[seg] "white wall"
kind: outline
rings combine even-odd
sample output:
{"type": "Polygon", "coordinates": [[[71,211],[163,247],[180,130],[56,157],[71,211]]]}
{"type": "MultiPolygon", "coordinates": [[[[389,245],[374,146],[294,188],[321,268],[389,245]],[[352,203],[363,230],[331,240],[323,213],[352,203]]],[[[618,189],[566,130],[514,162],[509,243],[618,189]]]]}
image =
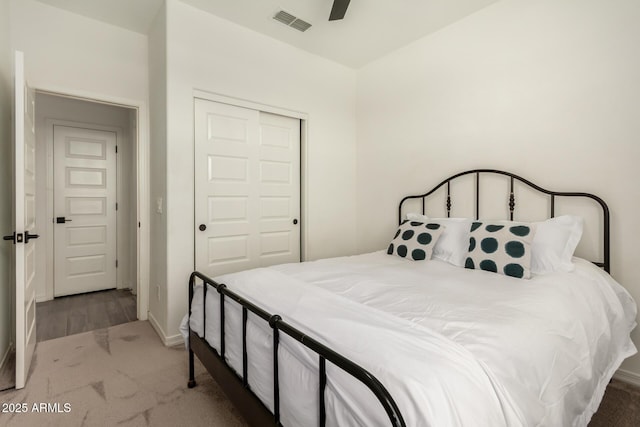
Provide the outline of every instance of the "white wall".
{"type": "Polygon", "coordinates": [[[162,7],[155,18],[149,32],[149,85],[150,107],[150,138],[151,142],[150,163],[150,190],[151,204],[150,223],[152,240],[150,251],[150,263],[153,267],[150,271],[149,310],[149,319],[162,337],[166,337],[167,306],[166,298],[161,300],[158,288],[167,289],[167,222],[165,213],[167,193],[167,81],[166,5],[162,7]],[[158,213],[156,202],[160,198],[162,213],[158,213]]]}
{"type": "MultiPolygon", "coordinates": [[[[640,272],[637,268],[637,239],[640,233],[638,220],[640,169],[637,164],[640,157],[640,54],[638,48],[640,37],[640,3],[636,0],[542,0],[535,2],[504,0],[364,67],[358,73],[358,215],[358,239],[360,252],[379,249],[388,242],[396,221],[396,206],[402,196],[426,190],[454,172],[480,167],[510,170],[547,188],[590,192],[603,196],[612,210],[612,275],[640,301],[640,272]]],[[[640,376],[640,356],[634,356],[622,368],[640,376]]],[[[640,328],[632,333],[636,345],[640,346],[640,328]]]]}
{"type": "Polygon", "coordinates": [[[187,279],[194,266],[193,159],[193,90],[198,89],[308,114],[308,164],[306,169],[308,206],[307,215],[303,218],[309,231],[307,236],[308,259],[354,253],[355,247],[355,119],[355,72],[349,69],[211,15],[174,0],[169,0],[168,8],[167,104],[169,108],[167,124],[167,187],[166,210],[167,232],[167,284],[160,283],[160,298],[167,308],[166,333],[175,339],[178,325],[187,308],[187,279]]]}
{"type": "Polygon", "coordinates": [[[11,32],[15,49],[25,52],[25,65],[28,82],[32,87],[65,93],[84,94],[136,101],[146,103],[148,96],[147,37],[143,35],[78,15],[32,0],[11,0],[12,9],[11,18],[11,32]]]}
{"type": "MultiPolygon", "coordinates": [[[[12,81],[12,60],[9,27],[10,7],[9,0],[0,0],[0,202],[0,231],[1,235],[10,234],[12,228],[11,213],[12,184],[11,171],[11,149],[12,133],[11,129],[12,81]]],[[[12,334],[12,324],[11,320],[12,306],[11,280],[10,275],[11,245],[4,242],[0,246],[0,366],[9,346],[12,334]]]]}
{"type": "MultiPolygon", "coordinates": [[[[139,116],[139,135],[143,167],[141,171],[144,191],[145,182],[148,135],[148,84],[147,37],[143,35],[75,14],[32,0],[10,0],[11,8],[10,27],[13,47],[25,53],[25,66],[28,82],[33,88],[138,107],[139,116]]],[[[145,238],[150,232],[146,213],[147,201],[142,199],[141,214],[142,228],[140,232],[143,238],[140,244],[144,249],[141,259],[143,263],[140,273],[141,292],[145,293],[145,284],[148,280],[148,264],[145,260],[149,250],[145,238]]],[[[142,319],[146,319],[146,293],[139,298],[139,310],[142,319]]]]}
{"type": "Polygon", "coordinates": [[[117,276],[117,288],[136,288],[135,261],[136,254],[131,249],[131,243],[135,240],[136,206],[131,200],[131,195],[135,193],[135,165],[133,155],[135,148],[135,135],[131,133],[131,109],[40,93],[36,93],[36,169],[41,172],[36,177],[37,210],[36,221],[39,231],[43,235],[37,241],[37,280],[36,297],[39,302],[52,299],[54,290],[53,281],[53,236],[44,230],[54,233],[55,225],[50,225],[55,212],[47,210],[47,196],[53,198],[53,187],[48,187],[48,173],[53,177],[52,160],[47,158],[48,139],[51,134],[47,120],[58,120],[75,122],[119,129],[121,139],[118,143],[118,204],[117,258],[119,262],[117,276]]]}

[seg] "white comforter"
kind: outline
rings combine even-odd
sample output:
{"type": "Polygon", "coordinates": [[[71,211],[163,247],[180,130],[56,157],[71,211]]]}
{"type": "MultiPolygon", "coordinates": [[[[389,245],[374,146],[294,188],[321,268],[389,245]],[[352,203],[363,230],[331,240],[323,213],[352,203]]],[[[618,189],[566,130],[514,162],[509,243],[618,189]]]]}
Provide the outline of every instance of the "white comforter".
{"type": "MultiPolygon", "coordinates": [[[[609,379],[625,358],[637,352],[628,335],[635,326],[636,306],[629,294],[608,275],[587,261],[575,259],[576,270],[520,280],[492,273],[455,267],[440,261],[415,262],[379,253],[258,269],[215,278],[229,288],[324,343],[368,370],[383,383],[398,404],[407,426],[585,426],[599,405],[609,379]]],[[[280,352],[281,415],[284,426],[317,426],[317,356],[283,335],[280,352]]],[[[387,416],[367,388],[328,364],[327,405],[327,425],[346,426],[389,425],[387,416]]],[[[272,409],[272,374],[271,331],[266,323],[249,315],[248,337],[249,381],[252,390],[272,409]]],[[[226,360],[238,372],[242,372],[241,311],[231,300],[226,301],[226,360]]],[[[206,339],[214,348],[219,349],[219,299],[214,290],[207,296],[206,339]]],[[[202,290],[199,286],[194,296],[190,327],[202,337],[202,290]]]]}

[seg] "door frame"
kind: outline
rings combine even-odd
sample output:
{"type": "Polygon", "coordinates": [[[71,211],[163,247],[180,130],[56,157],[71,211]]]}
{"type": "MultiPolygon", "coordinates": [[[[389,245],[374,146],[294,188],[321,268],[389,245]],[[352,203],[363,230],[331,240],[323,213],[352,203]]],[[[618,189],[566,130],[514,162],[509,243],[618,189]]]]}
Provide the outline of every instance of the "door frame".
{"type": "MultiPolygon", "coordinates": [[[[201,99],[264,112],[288,117],[300,120],[300,222],[301,226],[300,233],[300,261],[302,262],[307,260],[308,247],[307,246],[308,226],[307,222],[308,202],[308,178],[307,174],[308,168],[308,130],[309,114],[284,108],[233,97],[221,94],[198,89],[194,89],[192,105],[194,109],[193,122],[194,129],[193,136],[193,148],[195,153],[196,140],[195,125],[195,99],[201,99]]],[[[195,181],[194,183],[194,212],[192,229],[194,234],[193,247],[193,268],[196,269],[196,253],[195,232],[196,228],[195,215],[195,181]]]]}
{"type": "MultiPolygon", "coordinates": [[[[54,150],[54,126],[62,126],[112,132],[116,133],[116,145],[132,143],[124,137],[124,130],[119,127],[101,125],[57,119],[45,119],[46,139],[46,186],[47,190],[46,199],[46,218],[55,218],[55,186],[54,177],[55,173],[54,150]]],[[[55,298],[55,224],[51,221],[46,221],[46,235],[50,237],[47,241],[46,254],[45,297],[47,301],[55,298]]],[[[120,202],[122,186],[128,184],[122,182],[120,177],[122,173],[120,151],[116,157],[116,203],[120,202]]],[[[121,211],[116,211],[116,260],[119,259],[119,241],[121,226],[120,215],[121,211]]],[[[122,279],[120,271],[116,267],[116,289],[121,289],[122,279]]]]}
{"type": "MultiPolygon", "coordinates": [[[[149,161],[150,145],[148,123],[148,109],[145,102],[105,96],[101,94],[93,94],[80,91],[52,89],[44,87],[34,87],[35,91],[39,93],[126,108],[130,109],[135,111],[136,141],[128,141],[132,146],[132,152],[136,153],[136,180],[137,198],[136,215],[139,225],[136,229],[137,241],[136,267],[137,275],[137,320],[147,320],[149,308],[150,228],[149,161]]],[[[53,175],[48,174],[53,172],[53,155],[49,156],[53,148],[49,141],[49,135],[47,135],[47,185],[53,185],[53,175]]],[[[47,194],[47,214],[53,219],[53,201],[52,194],[47,194]]],[[[46,292],[47,298],[53,298],[53,276],[51,276],[51,282],[47,276],[46,292]]],[[[53,244],[53,223],[47,222],[47,232],[53,244]]],[[[53,128],[47,119],[46,129],[52,132],[53,128]]],[[[61,124],[74,122],[50,119],[61,124]]],[[[110,127],[95,125],[96,129],[110,127]]],[[[51,252],[51,258],[47,257],[48,263],[53,261],[51,252]]],[[[49,271],[54,272],[47,267],[49,277],[49,271]]]]}

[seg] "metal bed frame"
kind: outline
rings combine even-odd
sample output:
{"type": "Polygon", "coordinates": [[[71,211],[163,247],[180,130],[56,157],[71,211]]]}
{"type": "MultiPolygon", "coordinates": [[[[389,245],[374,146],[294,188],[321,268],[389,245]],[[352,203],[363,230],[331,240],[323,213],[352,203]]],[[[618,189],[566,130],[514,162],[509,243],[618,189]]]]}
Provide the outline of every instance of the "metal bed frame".
{"type": "Polygon", "coordinates": [[[432,195],[439,189],[446,184],[446,216],[450,217],[452,204],[451,189],[451,182],[456,179],[466,175],[475,175],[475,218],[477,221],[480,217],[480,181],[481,175],[488,174],[495,174],[509,177],[510,185],[508,202],[509,214],[509,220],[513,220],[516,203],[514,191],[514,182],[518,181],[537,191],[549,196],[550,204],[549,218],[555,217],[555,203],[557,197],[579,197],[591,199],[598,203],[602,209],[603,213],[603,262],[593,261],[593,263],[601,267],[608,273],[610,273],[610,214],[608,206],[600,197],[589,193],[579,192],[564,192],[548,190],[537,185],[526,179],[512,173],[493,169],[475,169],[458,173],[444,180],[429,191],[423,194],[406,196],[401,201],[398,208],[398,222],[402,223],[402,215],[404,203],[410,200],[417,199],[422,199],[422,213],[426,214],[426,198],[432,195]]]}
{"type": "Polygon", "coordinates": [[[189,377],[188,388],[196,386],[194,374],[194,352],[198,356],[207,369],[225,391],[230,399],[240,410],[251,425],[258,426],[280,426],[280,403],[279,399],[278,362],[279,333],[284,333],[318,354],[319,360],[319,426],[326,426],[325,399],[326,373],[326,362],[328,361],[351,375],[369,388],[386,411],[392,426],[397,427],[405,427],[406,425],[396,404],[387,390],[375,377],[363,368],[285,322],[279,315],[269,313],[231,291],[224,284],[220,284],[198,272],[193,272],[190,277],[189,286],[189,312],[191,316],[191,304],[196,277],[203,281],[203,308],[204,324],[206,324],[206,305],[207,285],[212,286],[218,292],[220,301],[220,349],[219,353],[205,341],[205,335],[201,338],[189,328],[189,377]],[[248,313],[249,311],[266,321],[273,330],[273,357],[274,375],[273,384],[274,410],[273,415],[249,388],[247,371],[248,363],[246,336],[248,313]],[[239,377],[225,360],[225,296],[242,306],[242,323],[243,371],[239,377]]]}
{"type": "MultiPolygon", "coordinates": [[[[385,410],[392,427],[407,427],[395,401],[381,382],[374,376],[356,363],[348,359],[287,323],[280,315],[270,313],[228,289],[225,284],[218,283],[200,272],[194,271],[189,278],[189,316],[191,316],[192,301],[197,278],[203,283],[203,314],[206,320],[206,300],[208,287],[215,289],[218,295],[220,307],[220,352],[215,349],[189,327],[189,388],[195,387],[194,356],[198,357],[208,371],[243,415],[246,421],[253,426],[281,426],[278,371],[278,351],[281,332],[318,354],[318,375],[319,379],[318,400],[319,416],[318,425],[322,427],[326,425],[325,399],[326,375],[326,365],[327,361],[343,370],[368,387],[385,410]],[[273,389],[274,409],[272,413],[250,389],[247,370],[248,365],[247,346],[247,321],[249,311],[268,323],[272,330],[273,340],[273,366],[274,370],[273,389]],[[228,299],[242,307],[242,374],[237,373],[225,360],[225,305],[228,299]]],[[[515,207],[514,182],[516,180],[550,197],[550,218],[555,216],[555,197],[585,197],[596,201],[603,209],[603,262],[593,262],[610,273],[610,218],[608,206],[602,199],[592,194],[579,192],[561,192],[544,189],[523,178],[511,173],[492,169],[476,169],[459,173],[448,178],[424,194],[407,196],[401,200],[398,209],[398,220],[402,223],[402,210],[405,202],[415,199],[422,199],[422,214],[426,213],[426,199],[446,184],[446,213],[450,216],[452,203],[451,190],[451,182],[457,178],[471,174],[475,174],[475,218],[480,219],[480,176],[486,174],[496,174],[510,177],[510,188],[508,202],[510,220],[513,220],[515,207]]]]}

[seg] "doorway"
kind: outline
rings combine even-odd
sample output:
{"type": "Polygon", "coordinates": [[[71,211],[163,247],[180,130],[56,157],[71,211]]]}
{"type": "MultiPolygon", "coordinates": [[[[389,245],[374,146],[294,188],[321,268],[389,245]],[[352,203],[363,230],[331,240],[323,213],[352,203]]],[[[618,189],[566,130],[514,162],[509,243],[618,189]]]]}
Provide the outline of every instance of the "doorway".
{"type": "MultiPolygon", "coordinates": [[[[13,111],[25,114],[14,113],[15,135],[15,157],[23,156],[26,151],[32,155],[24,161],[13,159],[16,165],[25,165],[24,174],[32,177],[35,184],[25,187],[17,184],[25,183],[23,174],[14,179],[15,193],[31,197],[31,203],[13,202],[15,212],[18,206],[33,208],[34,215],[25,217],[31,221],[27,227],[20,223],[13,226],[14,230],[29,230],[30,251],[28,260],[17,256],[13,271],[17,274],[24,271],[21,265],[33,266],[33,272],[28,275],[32,283],[29,287],[16,278],[12,307],[11,342],[3,359],[2,367],[15,372],[13,384],[20,389],[24,386],[35,341],[36,331],[36,300],[54,302],[54,297],[53,223],[53,138],[46,138],[53,133],[53,121],[57,125],[82,127],[86,124],[100,126],[109,115],[105,110],[96,114],[96,110],[103,107],[114,107],[129,118],[118,128],[128,139],[122,148],[129,151],[127,164],[117,167],[117,174],[128,174],[128,180],[117,178],[129,191],[129,196],[118,196],[122,202],[130,205],[128,211],[130,219],[122,222],[130,227],[131,238],[117,240],[117,244],[130,249],[130,254],[125,261],[131,264],[127,270],[128,274],[118,272],[116,286],[122,286],[127,277],[131,280],[127,289],[135,293],[134,304],[121,304],[125,310],[125,316],[132,320],[146,320],[148,307],[149,244],[148,161],[149,143],[146,119],[147,107],[145,103],[127,99],[103,98],[89,93],[63,94],[50,92],[45,89],[28,90],[24,77],[23,57],[21,52],[16,52],[16,68],[15,99],[13,111]],[[28,342],[31,347],[24,345],[23,331],[28,331],[33,340],[28,342]],[[33,144],[29,145],[25,135],[27,131],[33,138],[33,144]],[[15,365],[11,366],[12,351],[15,356],[15,365]],[[86,116],[93,111],[93,119],[86,116]],[[30,325],[25,318],[34,320],[30,325]],[[29,300],[22,293],[30,295],[29,300]],[[26,305],[19,305],[23,299],[26,305]],[[48,110],[45,105],[49,101],[48,110]]],[[[21,234],[14,231],[13,240],[27,247],[26,231],[21,234]]],[[[18,211],[13,217],[22,217],[18,211]]],[[[117,190],[121,195],[127,193],[117,190]]]]}
{"type": "MultiPolygon", "coordinates": [[[[36,167],[42,172],[37,181],[37,217],[41,224],[46,224],[43,238],[38,243],[36,296],[38,303],[38,324],[47,324],[41,316],[50,316],[51,321],[70,322],[69,317],[60,315],[55,308],[64,304],[53,304],[53,299],[77,297],[90,292],[110,290],[129,293],[136,299],[139,284],[138,235],[137,134],[137,109],[42,92],[36,92],[36,167]]],[[[84,331],[76,326],[58,325],[57,330],[84,331]]],[[[84,320],[88,326],[102,324],[88,317],[84,320]]],[[[99,308],[92,312],[97,316],[103,316],[99,308]]],[[[94,295],[86,301],[98,301],[98,296],[94,295]]]]}

